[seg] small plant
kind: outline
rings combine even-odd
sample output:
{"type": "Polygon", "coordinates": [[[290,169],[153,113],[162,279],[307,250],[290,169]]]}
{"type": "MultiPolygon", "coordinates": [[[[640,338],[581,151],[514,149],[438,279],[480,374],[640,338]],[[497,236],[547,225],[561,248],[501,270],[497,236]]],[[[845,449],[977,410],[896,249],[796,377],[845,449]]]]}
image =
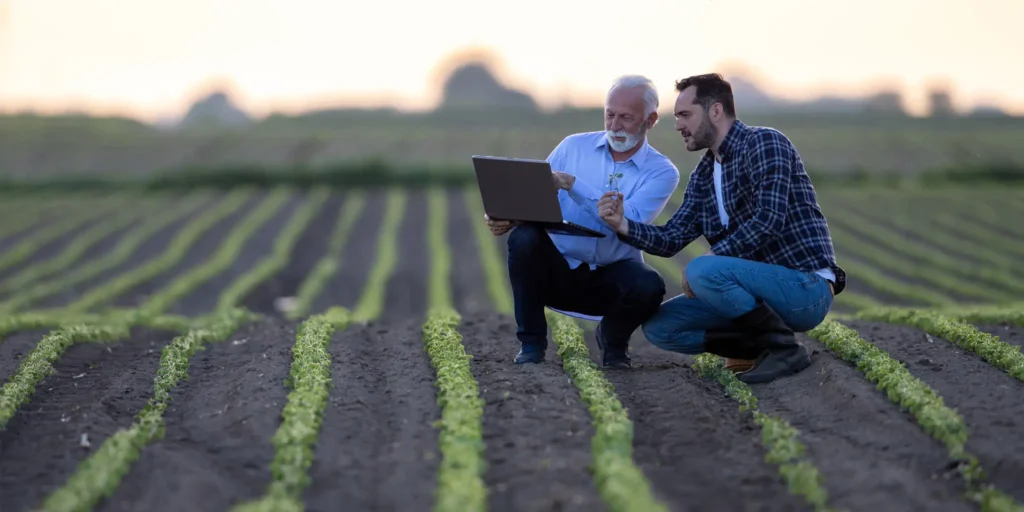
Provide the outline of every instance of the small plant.
{"type": "Polygon", "coordinates": [[[609,190],[619,192],[619,180],[624,177],[621,172],[613,172],[609,177],[608,186],[609,190]]]}

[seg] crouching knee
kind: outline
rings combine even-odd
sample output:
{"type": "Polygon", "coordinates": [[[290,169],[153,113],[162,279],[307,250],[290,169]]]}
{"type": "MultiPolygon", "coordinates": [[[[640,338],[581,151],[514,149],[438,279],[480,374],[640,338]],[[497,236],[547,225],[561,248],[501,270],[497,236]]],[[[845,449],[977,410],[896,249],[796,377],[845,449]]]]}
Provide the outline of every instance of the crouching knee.
{"type": "Polygon", "coordinates": [[[653,307],[658,307],[664,299],[666,292],[666,285],[664,280],[660,274],[653,270],[649,269],[640,273],[627,284],[627,295],[631,303],[642,304],[653,307]]]}
{"type": "Polygon", "coordinates": [[[546,231],[535,224],[525,223],[517,226],[509,232],[507,239],[508,250],[510,254],[517,254],[528,255],[538,250],[545,241],[549,239],[546,231]]]}
{"type": "Polygon", "coordinates": [[[699,287],[712,283],[720,277],[724,262],[722,258],[711,255],[694,258],[684,267],[684,274],[687,281],[691,288],[695,285],[699,287]]]}
{"type": "Polygon", "coordinates": [[[693,355],[704,352],[703,331],[686,330],[682,328],[668,317],[656,314],[640,325],[646,339],[653,345],[664,350],[693,355]]]}

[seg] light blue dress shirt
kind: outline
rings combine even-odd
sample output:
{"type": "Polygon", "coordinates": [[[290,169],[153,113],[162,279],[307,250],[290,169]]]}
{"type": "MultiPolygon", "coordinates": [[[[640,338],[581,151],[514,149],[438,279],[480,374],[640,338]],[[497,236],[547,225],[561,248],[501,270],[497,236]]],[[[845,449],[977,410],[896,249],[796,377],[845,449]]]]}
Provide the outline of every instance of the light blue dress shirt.
{"type": "Polygon", "coordinates": [[[624,196],[624,214],[626,218],[645,223],[652,223],[664,208],[680,180],[679,172],[671,160],[652,147],[645,138],[640,149],[624,162],[614,162],[603,131],[572,134],[562,140],[547,158],[552,169],[576,176],[575,182],[570,190],[559,190],[558,196],[564,219],[606,234],[605,238],[599,238],[549,234],[555,245],[573,269],[584,262],[593,268],[626,259],[642,260],[641,251],[619,240],[612,228],[599,216],[596,205],[604,193],[609,190],[609,175],[622,173],[622,178],[618,179],[618,189],[624,196]]]}

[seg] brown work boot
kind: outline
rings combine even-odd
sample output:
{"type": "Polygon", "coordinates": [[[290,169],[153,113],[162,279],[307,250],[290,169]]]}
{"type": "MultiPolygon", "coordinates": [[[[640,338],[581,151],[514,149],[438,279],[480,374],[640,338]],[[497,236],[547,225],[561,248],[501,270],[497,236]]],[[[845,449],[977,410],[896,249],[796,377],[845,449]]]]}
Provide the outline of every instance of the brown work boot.
{"type": "Polygon", "coordinates": [[[752,368],[755,361],[754,359],[725,358],[724,368],[734,373],[738,373],[746,371],[752,368]]]}
{"type": "Polygon", "coordinates": [[[725,358],[725,368],[735,373],[739,373],[751,369],[756,359],[763,350],[759,347],[751,346],[749,339],[754,336],[750,333],[746,333],[738,326],[726,327],[706,330],[704,339],[706,352],[725,358]]]}
{"type": "Polygon", "coordinates": [[[775,312],[766,303],[760,302],[755,309],[735,319],[736,324],[752,332],[749,338],[752,348],[759,348],[764,351],[756,359],[751,369],[737,374],[739,380],[748,384],[769,382],[777,378],[794,374],[802,371],[811,365],[810,355],[806,348],[796,340],[795,334],[775,312]]]}

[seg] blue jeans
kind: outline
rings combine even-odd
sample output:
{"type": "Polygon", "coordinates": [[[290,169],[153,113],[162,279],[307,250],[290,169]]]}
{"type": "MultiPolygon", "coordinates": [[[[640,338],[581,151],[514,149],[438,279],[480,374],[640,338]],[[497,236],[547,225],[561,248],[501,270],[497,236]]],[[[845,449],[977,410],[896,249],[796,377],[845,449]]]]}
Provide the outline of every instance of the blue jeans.
{"type": "Polygon", "coordinates": [[[648,318],[658,310],[665,296],[665,284],[660,275],[651,267],[637,260],[622,260],[591,270],[586,263],[572,270],[544,229],[530,223],[516,226],[508,236],[508,269],[514,301],[514,313],[517,324],[517,338],[522,344],[544,349],[547,345],[547,322],[545,316],[545,306],[590,315],[602,315],[601,329],[608,345],[614,351],[626,350],[631,334],[648,318]]]}
{"type": "Polygon", "coordinates": [[[695,299],[681,295],[664,302],[656,313],[642,324],[642,331],[652,344],[666,350],[688,354],[698,354],[704,352],[704,335],[706,330],[729,327],[732,319],[754,309],[759,299],[766,303],[796,332],[805,332],[820,324],[831,308],[833,297],[828,281],[819,275],[775,265],[726,256],[708,255],[693,259],[686,267],[685,274],[695,299]]]}

